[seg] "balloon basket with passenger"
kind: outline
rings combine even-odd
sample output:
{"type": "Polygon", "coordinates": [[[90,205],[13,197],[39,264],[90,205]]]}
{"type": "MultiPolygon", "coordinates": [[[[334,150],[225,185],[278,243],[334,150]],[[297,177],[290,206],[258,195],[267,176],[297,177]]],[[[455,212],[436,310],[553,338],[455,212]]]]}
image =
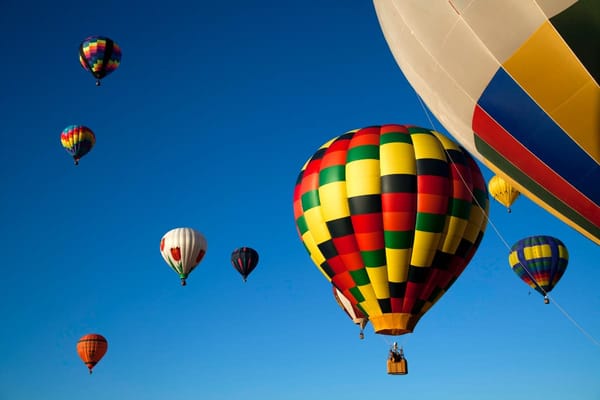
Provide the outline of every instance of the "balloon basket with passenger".
{"type": "Polygon", "coordinates": [[[404,375],[408,374],[408,369],[407,360],[404,355],[402,347],[398,348],[398,343],[394,342],[389,352],[387,363],[387,373],[391,375],[404,375]]]}

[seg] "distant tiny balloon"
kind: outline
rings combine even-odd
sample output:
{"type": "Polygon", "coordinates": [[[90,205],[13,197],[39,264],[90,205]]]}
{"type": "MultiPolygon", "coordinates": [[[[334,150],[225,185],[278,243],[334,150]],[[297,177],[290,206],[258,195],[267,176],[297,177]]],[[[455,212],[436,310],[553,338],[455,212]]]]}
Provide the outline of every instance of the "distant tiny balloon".
{"type": "Polygon", "coordinates": [[[207,242],[203,234],[192,228],[183,227],[173,229],[168,232],[161,238],[160,245],[160,251],[162,256],[165,261],[180,277],[182,286],[186,286],[186,280],[191,272],[197,267],[205,255],[207,248],[207,242]]]}
{"type": "Polygon", "coordinates": [[[244,281],[245,282],[250,274],[256,267],[258,264],[259,259],[259,255],[257,251],[249,247],[241,247],[234,250],[231,256],[231,262],[234,268],[241,274],[244,281]]]}
{"type": "Polygon", "coordinates": [[[79,339],[76,347],[79,356],[88,368],[91,375],[92,370],[107,352],[108,344],[106,338],[99,334],[86,334],[79,339]]]}
{"type": "Polygon", "coordinates": [[[79,47],[79,57],[80,63],[84,69],[90,72],[96,79],[96,85],[99,86],[102,79],[113,72],[119,67],[121,59],[121,48],[112,39],[101,36],[90,36],[83,40],[79,47]]]}
{"type": "Polygon", "coordinates": [[[73,157],[75,165],[79,165],[79,160],[85,155],[91,151],[96,141],[95,135],[91,129],[82,125],[70,125],[61,132],[61,142],[66,151],[73,157]]]}
{"type": "Polygon", "coordinates": [[[491,196],[499,203],[506,207],[508,212],[511,213],[511,206],[514,202],[520,195],[519,191],[503,178],[495,174],[490,180],[488,184],[488,189],[491,196]]]}
{"type": "Polygon", "coordinates": [[[522,280],[532,288],[542,295],[546,304],[549,303],[547,295],[555,286],[561,278],[566,270],[569,258],[568,250],[562,241],[556,238],[549,236],[540,235],[525,238],[520,240],[513,245],[509,257],[509,263],[512,269],[517,275],[522,280]]]}

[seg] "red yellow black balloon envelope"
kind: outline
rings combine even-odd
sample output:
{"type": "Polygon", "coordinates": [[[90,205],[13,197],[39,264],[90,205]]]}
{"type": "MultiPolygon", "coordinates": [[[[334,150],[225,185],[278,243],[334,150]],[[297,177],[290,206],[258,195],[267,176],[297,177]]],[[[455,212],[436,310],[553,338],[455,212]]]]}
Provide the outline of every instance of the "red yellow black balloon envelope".
{"type": "Polygon", "coordinates": [[[525,238],[520,240],[513,245],[509,257],[509,263],[512,269],[524,282],[543,296],[546,303],[549,303],[547,295],[555,286],[561,278],[566,270],[569,258],[568,250],[562,241],[556,238],[545,235],[538,235],[525,238]]]}
{"type": "Polygon", "coordinates": [[[487,222],[488,196],[485,181],[476,163],[467,152],[446,136],[428,129],[403,125],[382,125],[350,131],[327,142],[306,162],[298,177],[293,196],[295,222],[300,237],[314,262],[328,280],[348,297],[369,319],[377,334],[398,335],[412,332],[420,318],[441,298],[467,266],[481,242],[487,222]]]}
{"type": "Polygon", "coordinates": [[[249,247],[241,247],[236,249],[232,253],[231,258],[231,262],[233,266],[242,276],[245,283],[250,273],[255,269],[258,264],[259,260],[259,255],[257,251],[249,247]]]}
{"type": "Polygon", "coordinates": [[[77,351],[79,356],[88,368],[91,375],[92,370],[103,357],[106,354],[108,346],[107,340],[101,334],[86,334],[80,338],[77,344],[77,351]]]}
{"type": "Polygon", "coordinates": [[[102,36],[89,36],[82,41],[79,47],[79,60],[82,67],[93,75],[96,79],[96,85],[99,86],[102,79],[116,70],[119,66],[121,61],[122,53],[120,46],[110,38],[102,36]]]}
{"type": "Polygon", "coordinates": [[[196,268],[205,256],[207,249],[207,242],[203,234],[193,228],[185,227],[172,229],[161,238],[160,245],[160,251],[163,258],[170,268],[180,276],[182,286],[186,286],[186,280],[191,272],[196,268]]]}
{"type": "Polygon", "coordinates": [[[598,15],[598,1],[537,1],[529,0],[477,1],[439,1],[434,4],[420,0],[373,0],[381,29],[399,67],[418,95],[456,141],[495,173],[508,178],[519,192],[596,243],[600,244],[600,73],[598,57],[600,30],[598,15]]]}
{"type": "Polygon", "coordinates": [[[91,151],[96,142],[95,135],[91,129],[82,125],[70,125],[63,130],[61,134],[61,144],[69,154],[73,157],[75,165],[78,165],[80,159],[91,151]]]}

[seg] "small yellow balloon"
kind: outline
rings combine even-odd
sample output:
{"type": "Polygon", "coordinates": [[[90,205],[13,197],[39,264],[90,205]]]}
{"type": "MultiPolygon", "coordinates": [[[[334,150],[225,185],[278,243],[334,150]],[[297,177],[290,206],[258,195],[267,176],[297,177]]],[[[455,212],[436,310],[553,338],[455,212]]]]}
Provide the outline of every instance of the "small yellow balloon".
{"type": "Polygon", "coordinates": [[[510,207],[519,196],[520,192],[515,189],[512,185],[498,175],[494,175],[490,180],[488,184],[488,190],[489,192],[495,200],[506,207],[509,214],[511,211],[510,207]]]}

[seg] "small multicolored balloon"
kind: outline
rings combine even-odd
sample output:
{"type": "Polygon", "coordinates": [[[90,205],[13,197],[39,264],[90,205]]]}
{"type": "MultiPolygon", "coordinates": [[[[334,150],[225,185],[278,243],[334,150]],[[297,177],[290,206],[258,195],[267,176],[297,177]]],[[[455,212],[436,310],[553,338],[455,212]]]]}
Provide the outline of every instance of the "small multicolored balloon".
{"type": "Polygon", "coordinates": [[[96,79],[96,85],[100,86],[102,79],[116,70],[120,64],[122,54],[120,46],[111,39],[107,37],[99,36],[90,36],[83,40],[79,48],[79,57],[80,63],[84,69],[90,72],[96,79]]]}
{"type": "Polygon", "coordinates": [[[82,125],[70,125],[63,130],[61,134],[61,141],[62,145],[71,156],[73,157],[75,165],[79,165],[79,160],[91,150],[95,144],[96,140],[94,133],[90,128],[82,125]]]}
{"type": "Polygon", "coordinates": [[[544,296],[544,301],[547,305],[549,302],[547,295],[555,286],[561,278],[566,270],[569,258],[567,249],[563,242],[556,238],[549,236],[540,235],[525,238],[520,240],[513,245],[509,257],[509,264],[518,277],[539,293],[544,296]]]}
{"type": "Polygon", "coordinates": [[[86,334],[79,339],[76,348],[79,356],[89,369],[89,373],[91,374],[94,367],[103,357],[107,353],[108,344],[106,338],[99,334],[86,334]]]}

